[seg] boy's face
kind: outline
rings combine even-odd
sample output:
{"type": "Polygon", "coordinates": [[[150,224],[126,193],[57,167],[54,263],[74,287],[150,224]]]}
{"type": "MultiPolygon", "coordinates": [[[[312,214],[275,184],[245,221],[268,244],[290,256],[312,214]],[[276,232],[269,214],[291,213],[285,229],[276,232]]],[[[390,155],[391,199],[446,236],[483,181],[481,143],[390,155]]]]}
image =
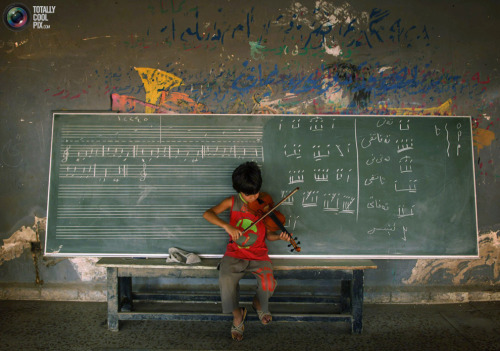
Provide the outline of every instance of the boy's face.
{"type": "Polygon", "coordinates": [[[256,201],[259,196],[259,193],[254,194],[250,195],[249,195],[242,193],[241,194],[242,198],[248,203],[250,203],[254,201],[256,201]]]}

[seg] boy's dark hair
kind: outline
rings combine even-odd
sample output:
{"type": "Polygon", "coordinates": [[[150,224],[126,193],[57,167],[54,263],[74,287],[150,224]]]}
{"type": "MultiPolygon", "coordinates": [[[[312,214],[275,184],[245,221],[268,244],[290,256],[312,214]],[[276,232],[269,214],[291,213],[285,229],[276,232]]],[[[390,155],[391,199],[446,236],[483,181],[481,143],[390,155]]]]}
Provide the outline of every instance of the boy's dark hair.
{"type": "Polygon", "coordinates": [[[251,195],[255,194],[259,192],[262,184],[262,178],[260,169],[256,162],[245,162],[239,166],[233,171],[232,178],[233,188],[238,192],[240,192],[246,195],[251,195]]]}

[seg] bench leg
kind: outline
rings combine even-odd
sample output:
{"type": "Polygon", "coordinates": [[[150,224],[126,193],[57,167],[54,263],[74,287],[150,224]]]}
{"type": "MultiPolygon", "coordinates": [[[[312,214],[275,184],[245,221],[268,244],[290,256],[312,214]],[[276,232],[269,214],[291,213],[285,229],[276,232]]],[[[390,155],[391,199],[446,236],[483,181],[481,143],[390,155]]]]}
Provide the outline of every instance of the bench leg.
{"type": "Polygon", "coordinates": [[[363,294],[364,274],[364,270],[353,270],[353,279],[351,287],[351,298],[352,328],[351,326],[352,333],[359,334],[362,332],[362,326],[363,304],[363,294]]]}
{"type": "Polygon", "coordinates": [[[107,267],[107,299],[108,309],[107,307],[108,315],[108,329],[112,331],[119,331],[119,321],[118,317],[119,299],[118,274],[117,268],[113,268],[107,267]]]}
{"type": "Polygon", "coordinates": [[[119,295],[119,310],[123,312],[128,312],[132,311],[133,307],[132,296],[132,277],[118,277],[119,295]]]}
{"type": "Polygon", "coordinates": [[[341,310],[340,313],[350,312],[351,308],[352,285],[352,280],[341,280],[341,299],[340,306],[341,310]]]}

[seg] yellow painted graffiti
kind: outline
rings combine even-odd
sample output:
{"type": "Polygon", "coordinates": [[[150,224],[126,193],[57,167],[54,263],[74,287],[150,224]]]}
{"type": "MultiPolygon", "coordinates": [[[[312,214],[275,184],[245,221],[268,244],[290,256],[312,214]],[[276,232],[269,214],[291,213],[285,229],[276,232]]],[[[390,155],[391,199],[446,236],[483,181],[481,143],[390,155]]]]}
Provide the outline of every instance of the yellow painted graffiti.
{"type": "MultiPolygon", "coordinates": [[[[135,67],[135,69],[138,73],[144,85],[146,93],[146,102],[154,105],[158,105],[162,96],[162,93],[179,86],[182,84],[182,79],[170,73],[165,72],[158,69],[139,67],[135,67]]],[[[156,109],[146,106],[145,111],[147,113],[154,113],[156,109]]]]}
{"type": "MultiPolygon", "coordinates": [[[[427,108],[387,108],[388,112],[392,114],[401,115],[437,115],[444,116],[452,114],[452,100],[450,99],[445,102],[439,106],[435,107],[427,108]]],[[[385,109],[384,106],[380,106],[373,108],[367,108],[370,110],[378,110],[385,109]]]]}
{"type": "Polygon", "coordinates": [[[477,148],[478,154],[480,150],[486,146],[490,146],[492,142],[495,138],[495,133],[489,130],[481,128],[475,128],[473,132],[473,145],[477,148]]]}

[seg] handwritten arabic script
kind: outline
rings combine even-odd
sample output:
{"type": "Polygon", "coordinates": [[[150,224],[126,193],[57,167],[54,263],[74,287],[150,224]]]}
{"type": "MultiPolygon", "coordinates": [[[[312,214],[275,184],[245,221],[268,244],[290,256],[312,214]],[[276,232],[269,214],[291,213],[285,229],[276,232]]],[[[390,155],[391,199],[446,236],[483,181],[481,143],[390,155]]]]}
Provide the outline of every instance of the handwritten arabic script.
{"type": "MultiPolygon", "coordinates": [[[[463,138],[463,122],[437,120],[433,123],[429,120],[401,116],[387,117],[359,117],[354,119],[335,116],[324,116],[302,117],[295,116],[291,118],[281,118],[275,125],[272,135],[275,149],[282,151],[277,155],[271,155],[272,164],[282,171],[279,177],[273,172],[273,178],[280,177],[281,192],[285,192],[285,188],[300,185],[301,191],[286,205],[295,206],[293,211],[302,213],[302,221],[309,217],[316,218],[318,222],[355,227],[369,239],[378,240],[383,237],[397,241],[403,246],[410,240],[418,240],[416,235],[424,215],[421,203],[427,201],[431,173],[446,166],[436,160],[436,166],[428,161],[429,155],[428,150],[434,151],[431,142],[436,138],[441,143],[434,147],[442,153],[444,144],[447,157],[459,157],[463,138]]],[[[441,182],[447,176],[443,173],[437,181],[441,182]]]]}

